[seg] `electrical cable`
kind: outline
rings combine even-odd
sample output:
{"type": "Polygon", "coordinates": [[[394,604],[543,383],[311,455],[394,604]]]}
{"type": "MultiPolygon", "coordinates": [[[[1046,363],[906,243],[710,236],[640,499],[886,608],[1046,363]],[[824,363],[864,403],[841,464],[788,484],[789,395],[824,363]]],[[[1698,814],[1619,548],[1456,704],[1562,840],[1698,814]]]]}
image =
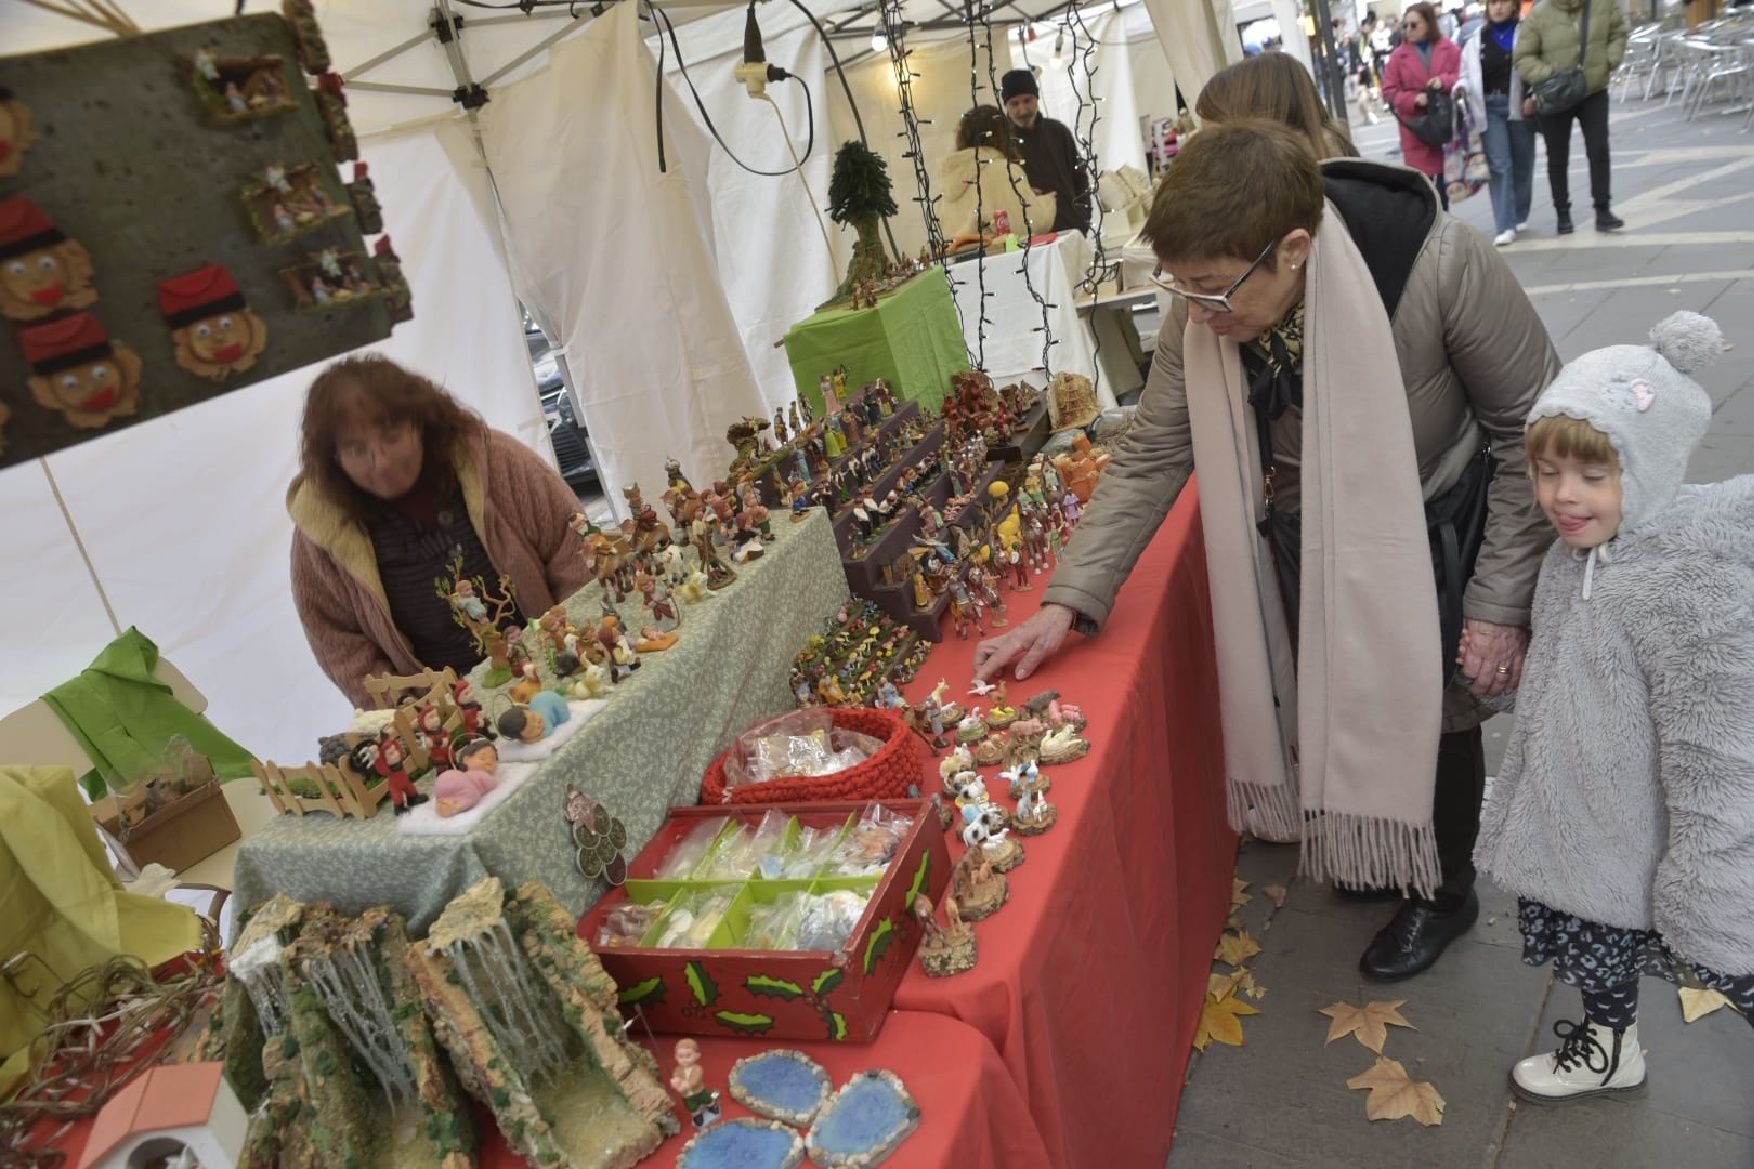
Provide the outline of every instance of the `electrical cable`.
{"type": "Polygon", "coordinates": [[[651,7],[650,10],[662,25],[678,60],[678,66],[703,121],[713,138],[732,160],[743,170],[762,177],[782,177],[799,172],[813,151],[815,126],[812,99],[808,85],[803,79],[773,64],[768,66],[770,80],[795,80],[804,90],[809,122],[807,143],[803,158],[793,167],[780,170],[765,170],[751,166],[741,160],[728,144],[712,120],[706,106],[689,74],[672,21],[662,8],[651,7]]]}
{"type": "Polygon", "coordinates": [[[804,171],[802,161],[798,156],[780,107],[768,93],[759,94],[759,99],[767,102],[774,111],[779,122],[783,137],[794,160],[796,170],[821,230],[831,263],[834,255],[833,243],[819,203],[810,187],[807,176],[804,171]]]}
{"type": "MultiPolygon", "coordinates": [[[[839,55],[835,49],[833,41],[816,15],[800,0],[791,0],[792,4],[802,12],[816,31],[826,50],[843,89],[861,143],[868,147],[869,143],[856,99],[839,55]]],[[[894,234],[890,217],[884,216],[882,223],[893,257],[898,261],[904,260],[894,234]]]]}

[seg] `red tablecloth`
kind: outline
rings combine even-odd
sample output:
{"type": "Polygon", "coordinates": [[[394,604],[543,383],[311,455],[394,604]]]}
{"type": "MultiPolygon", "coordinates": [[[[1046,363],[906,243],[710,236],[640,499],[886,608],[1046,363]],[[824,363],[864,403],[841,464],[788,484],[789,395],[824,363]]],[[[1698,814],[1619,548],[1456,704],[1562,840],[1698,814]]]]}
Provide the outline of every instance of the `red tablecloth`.
{"type": "MultiPolygon", "coordinates": [[[[881,1066],[899,1075],[921,1108],[921,1126],[884,1165],[896,1169],[1051,1169],[1056,1164],[1046,1155],[1027,1109],[1010,1076],[987,1041],[973,1029],[940,1014],[892,1013],[876,1041],[868,1045],[813,1043],[784,1044],[806,1052],[826,1068],[838,1087],[859,1071],[881,1066]]],[[[740,1058],[782,1045],[771,1042],[706,1038],[700,1041],[708,1085],[721,1091],[725,1119],[750,1115],[724,1089],[730,1067],[740,1058]]],[[[496,1127],[484,1116],[481,1169],[521,1169],[527,1163],[508,1149],[496,1127]]],[[[685,1130],[640,1164],[643,1169],[671,1169],[693,1130],[678,1106],[685,1130]]],[[[672,1038],[659,1036],[657,1048],[663,1075],[670,1075],[672,1038]]]]}
{"type": "MultiPolygon", "coordinates": [[[[1026,838],[1027,861],[1010,874],[1010,903],[976,928],[980,956],[976,970],[947,979],[930,979],[916,965],[899,988],[894,1006],[905,1012],[940,1012],[970,1023],[993,1044],[1026,1099],[1052,1163],[1059,1169],[1131,1169],[1162,1164],[1169,1148],[1187,1058],[1200,1014],[1213,949],[1228,912],[1236,838],[1227,825],[1208,586],[1196,494],[1191,485],[1142,557],[1099,638],[1071,638],[1055,659],[1024,683],[1008,683],[1013,705],[1051,687],[1087,712],[1093,751],[1077,764],[1048,768],[1059,823],[1043,836],[1026,838]]],[[[965,707],[989,701],[965,694],[975,642],[951,638],[935,650],[909,691],[915,701],[943,677],[965,707]]],[[[1009,621],[1019,624],[1039,607],[1043,577],[1032,591],[1008,594],[1009,621]]],[[[990,767],[983,769],[996,796],[1004,795],[990,767]]]]}

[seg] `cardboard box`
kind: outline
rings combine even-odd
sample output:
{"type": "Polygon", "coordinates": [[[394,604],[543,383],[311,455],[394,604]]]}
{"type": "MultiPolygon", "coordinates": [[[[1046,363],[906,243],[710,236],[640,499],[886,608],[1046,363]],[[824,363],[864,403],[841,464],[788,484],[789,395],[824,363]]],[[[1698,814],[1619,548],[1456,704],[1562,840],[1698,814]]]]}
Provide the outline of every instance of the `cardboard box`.
{"type": "Polygon", "coordinates": [[[118,811],[113,796],[91,806],[92,814],[138,868],[154,862],[179,873],[241,838],[240,828],[218,782],[208,783],[160,808],[136,827],[130,829],[125,840],[121,837],[118,811]]]}
{"type": "MultiPolygon", "coordinates": [[[[649,944],[665,931],[665,917],[655,921],[640,947],[593,947],[618,986],[624,1011],[639,1007],[654,1032],[867,1042],[877,1035],[922,933],[912,911],[915,894],[923,892],[936,904],[948,883],[951,865],[942,830],[929,800],[878,801],[886,810],[911,817],[914,821],[881,877],[820,876],[788,879],[654,879],[664,860],[701,824],[720,817],[755,828],[772,809],[788,813],[802,826],[852,828],[868,804],[856,802],[673,808],[665,825],[630,866],[627,884],[606,896],[580,921],[579,934],[589,944],[618,904],[662,900],[673,910],[679,900],[722,891],[731,892],[732,902],[703,949],[653,948],[649,944]],[[847,888],[872,894],[864,913],[845,945],[836,951],[787,951],[743,948],[751,910],[792,892],[826,893],[847,888]]],[[[693,873],[707,869],[726,836],[722,831],[693,873]]]]}

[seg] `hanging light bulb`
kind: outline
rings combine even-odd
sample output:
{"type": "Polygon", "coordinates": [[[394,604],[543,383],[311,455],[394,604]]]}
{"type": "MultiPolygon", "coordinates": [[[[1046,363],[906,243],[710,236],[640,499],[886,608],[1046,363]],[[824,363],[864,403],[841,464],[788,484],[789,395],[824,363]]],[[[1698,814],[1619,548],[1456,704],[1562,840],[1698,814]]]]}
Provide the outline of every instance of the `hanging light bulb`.
{"type": "Polygon", "coordinates": [[[888,40],[883,29],[879,28],[873,31],[871,42],[871,48],[874,53],[885,53],[888,49],[888,40]]]}
{"type": "Polygon", "coordinates": [[[1056,35],[1053,53],[1054,60],[1058,62],[1062,59],[1063,46],[1065,31],[1063,24],[1056,35]]]}

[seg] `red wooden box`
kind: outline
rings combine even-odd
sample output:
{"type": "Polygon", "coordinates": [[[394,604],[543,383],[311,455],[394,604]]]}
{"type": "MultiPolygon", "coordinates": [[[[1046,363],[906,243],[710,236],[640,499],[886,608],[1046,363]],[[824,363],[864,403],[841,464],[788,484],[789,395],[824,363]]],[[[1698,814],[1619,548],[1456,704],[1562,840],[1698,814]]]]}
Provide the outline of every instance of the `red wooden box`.
{"type": "Polygon", "coordinates": [[[705,822],[721,818],[755,827],[770,810],[789,814],[801,825],[818,828],[850,827],[871,802],[672,807],[669,819],[630,866],[628,884],[609,893],[580,920],[578,935],[589,944],[617,905],[663,899],[673,907],[680,898],[728,890],[734,900],[703,949],[653,948],[648,944],[665,929],[661,918],[637,947],[593,947],[618,986],[624,1012],[639,1008],[654,1031],[676,1034],[721,1035],[868,1042],[877,1035],[921,937],[912,910],[915,895],[924,892],[936,904],[949,880],[950,861],[942,830],[929,800],[889,800],[872,802],[891,812],[914,820],[881,877],[820,876],[784,879],[713,878],[658,880],[654,875],[678,845],[705,822]],[[742,949],[750,909],[790,892],[853,889],[871,892],[865,911],[847,942],[837,951],[742,949]]]}

